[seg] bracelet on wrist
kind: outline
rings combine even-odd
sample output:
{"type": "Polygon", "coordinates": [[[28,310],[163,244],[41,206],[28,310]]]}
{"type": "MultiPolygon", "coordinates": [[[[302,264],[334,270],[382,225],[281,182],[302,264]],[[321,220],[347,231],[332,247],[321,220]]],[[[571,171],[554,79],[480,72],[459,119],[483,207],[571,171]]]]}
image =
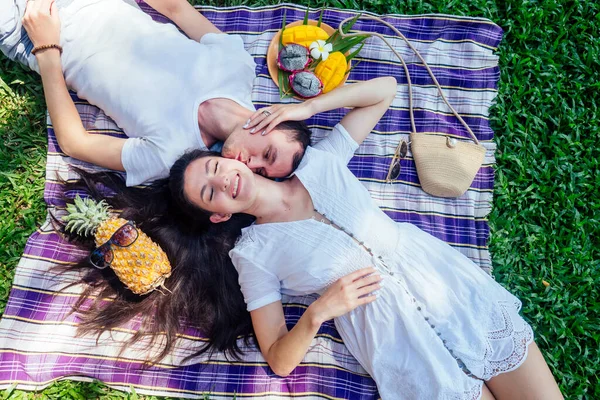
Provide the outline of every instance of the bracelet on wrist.
{"type": "Polygon", "coordinates": [[[49,49],[58,49],[61,55],[63,50],[62,47],[60,45],[56,44],[48,44],[46,45],[41,45],[33,48],[31,52],[32,55],[34,55],[40,51],[46,50],[49,49]]]}

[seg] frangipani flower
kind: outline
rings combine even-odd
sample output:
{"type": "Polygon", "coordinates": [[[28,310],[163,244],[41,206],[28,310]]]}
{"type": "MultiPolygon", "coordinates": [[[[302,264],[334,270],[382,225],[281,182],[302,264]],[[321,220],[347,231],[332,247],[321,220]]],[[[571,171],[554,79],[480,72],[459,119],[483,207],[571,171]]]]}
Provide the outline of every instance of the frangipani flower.
{"type": "Polygon", "coordinates": [[[320,58],[320,59],[324,61],[328,58],[330,52],[332,51],[333,47],[331,43],[327,43],[323,40],[318,40],[312,43],[311,43],[309,47],[311,56],[316,60],[320,58]]]}

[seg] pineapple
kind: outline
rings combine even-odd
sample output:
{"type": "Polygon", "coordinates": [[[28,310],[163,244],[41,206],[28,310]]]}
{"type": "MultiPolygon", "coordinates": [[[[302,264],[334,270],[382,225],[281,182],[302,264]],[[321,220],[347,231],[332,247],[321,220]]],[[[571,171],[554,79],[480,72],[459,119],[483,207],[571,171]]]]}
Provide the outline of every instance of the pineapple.
{"type": "MultiPolygon", "coordinates": [[[[129,247],[122,247],[112,244],[113,259],[110,265],[119,279],[135,294],[144,295],[161,286],[171,273],[171,267],[167,257],[163,250],[138,228],[138,238],[129,247]]],[[[107,242],[117,230],[129,221],[113,216],[109,211],[110,207],[104,200],[97,202],[89,198],[83,199],[77,195],[73,204],[68,204],[67,209],[68,214],[62,218],[67,224],[65,229],[70,232],[85,236],[94,235],[95,243],[97,247],[107,242]]]]}

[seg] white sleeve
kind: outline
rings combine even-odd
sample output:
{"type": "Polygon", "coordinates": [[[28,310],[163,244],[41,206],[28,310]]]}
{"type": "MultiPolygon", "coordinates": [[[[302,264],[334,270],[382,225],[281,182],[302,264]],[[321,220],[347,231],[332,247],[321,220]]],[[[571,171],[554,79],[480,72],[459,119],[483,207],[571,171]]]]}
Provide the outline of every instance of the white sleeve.
{"type": "Polygon", "coordinates": [[[217,49],[213,50],[227,54],[227,58],[232,66],[229,71],[222,71],[223,78],[219,78],[213,73],[216,79],[226,79],[229,83],[221,86],[220,90],[213,93],[213,97],[221,97],[233,100],[248,109],[254,111],[255,107],[252,101],[252,92],[254,81],[256,77],[256,64],[254,58],[245,48],[244,42],[241,35],[221,33],[206,33],[201,38],[200,43],[217,49]]]}
{"type": "Polygon", "coordinates": [[[211,32],[209,33],[205,33],[200,39],[200,44],[211,45],[215,44],[220,45],[225,45],[239,48],[244,49],[244,44],[243,40],[240,35],[223,33],[217,33],[211,32]]]}
{"type": "Polygon", "coordinates": [[[169,174],[170,168],[166,166],[156,145],[144,138],[128,138],[123,147],[121,155],[121,160],[126,173],[126,186],[132,186],[139,185],[157,179],[167,177],[169,174]]]}
{"type": "Polygon", "coordinates": [[[282,299],[280,282],[276,275],[262,266],[254,262],[243,255],[244,251],[238,248],[234,248],[229,254],[236,269],[238,271],[240,287],[249,312],[280,300],[282,299]]]}
{"type": "Polygon", "coordinates": [[[353,139],[344,127],[339,122],[328,135],[312,147],[331,153],[341,158],[342,158],[346,165],[354,155],[359,146],[357,142],[353,139]]]}
{"type": "Polygon", "coordinates": [[[241,36],[236,34],[216,33],[211,32],[203,35],[200,40],[200,43],[209,46],[214,46],[218,47],[220,51],[225,51],[231,56],[235,55],[236,62],[240,63],[244,63],[250,66],[253,70],[256,66],[254,59],[246,49],[244,42],[241,36]]]}

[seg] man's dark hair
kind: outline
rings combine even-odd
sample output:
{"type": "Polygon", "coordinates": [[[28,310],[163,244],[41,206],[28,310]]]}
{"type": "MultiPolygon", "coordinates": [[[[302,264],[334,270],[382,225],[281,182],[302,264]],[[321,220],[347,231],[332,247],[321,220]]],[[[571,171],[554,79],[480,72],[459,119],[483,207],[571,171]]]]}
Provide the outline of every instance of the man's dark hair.
{"type": "Polygon", "coordinates": [[[277,129],[285,131],[290,141],[298,142],[301,146],[302,150],[293,155],[292,171],[296,169],[300,163],[304,155],[306,149],[311,143],[311,132],[307,125],[304,121],[285,121],[277,125],[277,129]]]}

